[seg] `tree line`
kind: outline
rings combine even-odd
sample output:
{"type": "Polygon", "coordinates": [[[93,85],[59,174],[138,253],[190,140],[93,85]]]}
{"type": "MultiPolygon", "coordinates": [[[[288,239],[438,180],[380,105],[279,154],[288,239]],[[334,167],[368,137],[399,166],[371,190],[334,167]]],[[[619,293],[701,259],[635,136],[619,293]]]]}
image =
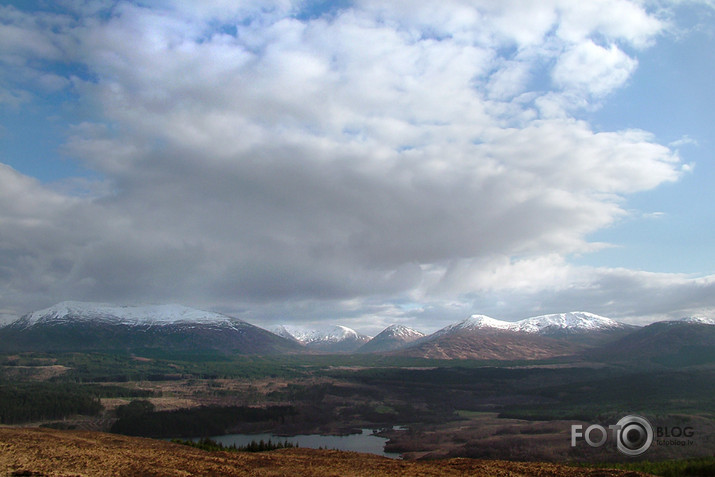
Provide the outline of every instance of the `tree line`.
{"type": "Polygon", "coordinates": [[[207,436],[224,434],[230,429],[244,423],[272,422],[283,423],[287,417],[296,415],[298,411],[292,406],[270,406],[262,408],[243,406],[230,406],[226,407],[210,406],[169,411],[154,411],[154,407],[148,401],[136,400],[131,403],[117,408],[116,412],[118,419],[111,428],[111,432],[126,435],[149,437],[182,437],[207,436]]]}
{"type": "Polygon", "coordinates": [[[227,447],[221,443],[209,438],[203,438],[197,441],[176,439],[172,439],[172,442],[197,448],[208,451],[250,452],[261,452],[287,448],[294,448],[299,446],[287,440],[274,442],[270,438],[267,442],[262,439],[258,441],[253,440],[248,444],[242,446],[238,446],[234,443],[227,447]]]}
{"type": "Polygon", "coordinates": [[[75,385],[40,383],[36,384],[0,384],[0,424],[15,424],[27,422],[61,419],[77,414],[88,415],[98,415],[103,409],[99,397],[93,393],[75,385]]]}

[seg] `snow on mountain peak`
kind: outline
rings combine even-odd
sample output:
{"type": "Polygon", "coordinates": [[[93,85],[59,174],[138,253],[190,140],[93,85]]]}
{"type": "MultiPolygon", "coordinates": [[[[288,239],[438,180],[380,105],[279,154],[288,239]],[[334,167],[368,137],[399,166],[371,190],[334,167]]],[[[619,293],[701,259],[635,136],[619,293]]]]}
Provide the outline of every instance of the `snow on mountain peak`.
{"type": "Polygon", "coordinates": [[[345,326],[337,325],[326,326],[315,329],[292,325],[281,325],[273,329],[274,333],[285,337],[290,336],[300,342],[306,344],[316,342],[338,342],[348,340],[358,340],[360,335],[354,330],[345,326]]]}
{"type": "Polygon", "coordinates": [[[358,337],[358,333],[354,330],[350,328],[340,325],[336,325],[322,330],[324,338],[329,341],[341,341],[347,339],[355,339],[358,337]]]}
{"type": "Polygon", "coordinates": [[[435,337],[447,334],[456,333],[460,331],[470,331],[490,329],[510,330],[513,323],[508,322],[495,319],[485,315],[479,315],[475,314],[460,322],[449,325],[430,336],[435,337]]]}
{"type": "Polygon", "coordinates": [[[473,315],[457,325],[461,328],[479,329],[488,328],[492,328],[509,330],[513,327],[514,323],[500,320],[484,315],[473,315]]]}
{"type": "Polygon", "coordinates": [[[702,317],[692,316],[690,317],[686,317],[679,320],[679,321],[688,323],[703,324],[715,325],[715,319],[702,317]]]}
{"type": "Polygon", "coordinates": [[[556,331],[572,332],[606,330],[622,328],[624,325],[614,320],[586,312],[571,312],[565,313],[544,315],[528,318],[514,322],[503,321],[484,315],[473,315],[461,322],[450,325],[436,333],[441,334],[455,332],[461,330],[499,330],[539,334],[556,331]]]}
{"type": "Polygon", "coordinates": [[[413,339],[423,337],[424,333],[418,331],[403,325],[397,324],[393,324],[388,327],[381,333],[389,336],[393,336],[398,338],[409,339],[413,339]]]}
{"type": "Polygon", "coordinates": [[[96,321],[109,322],[117,324],[138,325],[187,323],[210,323],[234,321],[238,320],[221,314],[199,310],[175,304],[161,305],[129,306],[120,306],[101,303],[66,301],[52,306],[48,308],[31,313],[22,318],[25,325],[30,326],[43,322],[63,322],[79,320],[84,321],[96,321]]]}
{"type": "Polygon", "coordinates": [[[571,312],[566,313],[543,315],[529,318],[516,322],[515,330],[531,333],[539,333],[546,330],[583,331],[593,331],[597,330],[622,328],[623,325],[611,319],[590,313],[586,312],[571,312]]]}

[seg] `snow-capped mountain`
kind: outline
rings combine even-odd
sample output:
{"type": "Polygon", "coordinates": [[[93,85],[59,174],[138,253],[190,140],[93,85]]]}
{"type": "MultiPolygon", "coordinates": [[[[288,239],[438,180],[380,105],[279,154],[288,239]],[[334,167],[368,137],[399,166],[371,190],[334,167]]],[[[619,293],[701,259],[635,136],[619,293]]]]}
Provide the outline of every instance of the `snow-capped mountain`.
{"type": "Polygon", "coordinates": [[[405,326],[396,324],[390,326],[377,335],[372,339],[356,351],[362,353],[383,352],[399,349],[424,337],[424,333],[405,326]]]}
{"type": "MultiPolygon", "coordinates": [[[[281,325],[271,328],[269,331],[276,335],[288,340],[298,343],[303,344],[303,342],[297,338],[294,334],[291,333],[290,329],[293,328],[291,325],[281,325]]],[[[296,336],[301,334],[296,331],[296,336]]]]}
{"type": "Polygon", "coordinates": [[[522,332],[533,333],[543,336],[561,339],[589,346],[599,345],[616,340],[638,329],[636,326],[619,322],[609,318],[586,312],[570,312],[566,313],[544,315],[528,318],[515,323],[515,329],[522,332]]]}
{"type": "Polygon", "coordinates": [[[298,341],[306,344],[318,341],[322,341],[337,342],[357,336],[357,332],[349,328],[339,325],[323,327],[315,329],[292,325],[282,325],[274,329],[275,333],[281,336],[290,337],[298,341]]]}
{"type": "Polygon", "coordinates": [[[568,312],[570,313],[551,314],[538,316],[529,318],[516,322],[514,330],[545,335],[551,335],[557,333],[575,333],[622,329],[630,327],[629,326],[606,317],[586,312],[568,312]]]}
{"type": "Polygon", "coordinates": [[[66,323],[73,324],[84,322],[104,323],[117,325],[136,326],[148,325],[159,326],[181,324],[206,324],[234,326],[246,323],[241,320],[217,313],[194,309],[175,304],[163,305],[133,306],[120,306],[98,303],[66,301],[42,310],[36,311],[22,317],[12,325],[16,326],[31,327],[43,324],[54,325],[66,323]]]}
{"type": "Polygon", "coordinates": [[[434,333],[431,337],[435,337],[460,331],[472,331],[476,330],[489,331],[507,331],[580,341],[597,343],[606,340],[615,339],[637,328],[608,318],[587,312],[570,312],[568,313],[552,314],[536,316],[513,322],[503,321],[483,315],[473,315],[461,322],[452,324],[434,333]]]}
{"type": "Polygon", "coordinates": [[[552,314],[533,317],[514,322],[503,321],[483,315],[473,315],[461,322],[449,325],[434,334],[438,335],[463,330],[502,330],[547,335],[558,333],[574,333],[628,328],[628,326],[608,318],[586,312],[569,312],[571,313],[552,314]]]}
{"type": "Polygon", "coordinates": [[[574,353],[581,349],[617,339],[633,331],[636,327],[620,323],[611,319],[585,312],[572,312],[537,316],[513,322],[500,320],[484,315],[473,315],[460,322],[449,325],[420,340],[406,350],[410,355],[443,358],[456,358],[465,357],[479,359],[528,359],[561,356],[574,353]]]}
{"type": "Polygon", "coordinates": [[[591,350],[590,355],[595,358],[610,361],[622,362],[655,363],[672,367],[694,365],[712,365],[715,361],[715,324],[712,319],[688,317],[684,319],[654,322],[601,347],[591,350]]]}
{"type": "Polygon", "coordinates": [[[299,351],[301,347],[295,343],[276,336],[269,332],[238,319],[217,313],[193,309],[179,305],[137,306],[120,306],[97,303],[73,302],[62,302],[54,306],[25,315],[16,321],[0,329],[0,350],[19,351],[45,351],[134,350],[144,348],[156,348],[164,350],[206,350],[211,349],[229,352],[256,354],[268,354],[299,351]]]}
{"type": "Polygon", "coordinates": [[[312,350],[330,352],[352,352],[356,350],[365,343],[369,341],[370,337],[361,334],[350,328],[339,325],[335,325],[316,328],[309,328],[291,325],[281,325],[274,328],[273,332],[279,336],[297,341],[312,350]]]}
{"type": "Polygon", "coordinates": [[[577,352],[579,347],[564,340],[559,340],[533,333],[515,331],[506,326],[502,322],[485,317],[471,317],[466,320],[446,327],[433,334],[418,340],[402,349],[395,352],[401,355],[424,358],[447,359],[513,360],[540,359],[571,355],[577,352]]]}
{"type": "Polygon", "coordinates": [[[682,322],[689,323],[702,324],[715,325],[715,319],[702,317],[690,316],[692,317],[685,317],[678,320],[682,322]]]}
{"type": "Polygon", "coordinates": [[[451,334],[462,332],[469,332],[479,330],[498,330],[515,331],[515,323],[495,319],[485,315],[473,315],[462,321],[451,324],[439,330],[428,337],[429,339],[451,334]]]}

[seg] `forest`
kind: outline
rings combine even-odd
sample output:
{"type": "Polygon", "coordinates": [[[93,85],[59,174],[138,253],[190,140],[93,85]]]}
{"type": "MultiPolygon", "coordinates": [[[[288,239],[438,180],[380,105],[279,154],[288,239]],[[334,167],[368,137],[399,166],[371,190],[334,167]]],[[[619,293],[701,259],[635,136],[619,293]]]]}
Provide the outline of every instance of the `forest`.
{"type": "MultiPolygon", "coordinates": [[[[707,365],[676,367],[605,365],[577,361],[545,360],[499,362],[471,360],[435,360],[373,356],[321,355],[271,357],[179,354],[174,355],[155,353],[151,357],[117,353],[26,353],[0,356],[0,424],[34,423],[60,428],[97,429],[130,435],[168,438],[213,436],[232,433],[323,434],[347,434],[363,428],[383,429],[390,452],[401,452],[409,458],[472,457],[598,460],[599,455],[584,448],[569,449],[569,422],[609,424],[628,413],[640,413],[658,424],[679,425],[686,422],[697,429],[696,446],[681,456],[678,449],[660,448],[657,458],[698,457],[712,452],[715,402],[715,370],[707,365]],[[394,426],[403,426],[405,431],[389,431],[394,426]]],[[[599,458],[619,458],[614,453],[599,458]]]]}
{"type": "Polygon", "coordinates": [[[40,383],[28,384],[24,383],[14,384],[5,383],[0,385],[0,424],[15,424],[19,423],[60,419],[76,414],[97,415],[103,410],[99,397],[87,389],[70,384],[40,383]]]}
{"type": "Polygon", "coordinates": [[[136,400],[131,403],[116,409],[118,419],[111,428],[111,432],[128,435],[165,438],[176,437],[214,436],[227,433],[231,428],[244,423],[279,423],[296,414],[296,409],[292,406],[268,406],[264,408],[241,406],[204,406],[196,408],[170,411],[156,412],[149,401],[141,400],[136,400]]]}

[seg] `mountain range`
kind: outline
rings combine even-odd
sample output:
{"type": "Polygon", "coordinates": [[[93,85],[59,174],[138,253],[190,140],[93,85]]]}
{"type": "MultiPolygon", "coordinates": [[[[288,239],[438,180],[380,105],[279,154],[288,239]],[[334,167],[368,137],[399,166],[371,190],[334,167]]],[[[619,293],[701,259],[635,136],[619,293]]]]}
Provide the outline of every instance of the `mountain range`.
{"type": "Polygon", "coordinates": [[[370,353],[391,351],[403,348],[425,337],[424,333],[405,326],[396,324],[390,326],[377,335],[358,349],[357,353],[370,353]]]}
{"type": "Polygon", "coordinates": [[[0,351],[89,351],[132,350],[149,348],[179,350],[211,350],[249,354],[276,354],[302,351],[300,345],[236,318],[225,315],[188,308],[180,305],[167,305],[134,307],[80,302],[63,302],[49,308],[30,313],[0,329],[0,351]]]}
{"type": "Polygon", "coordinates": [[[537,316],[514,322],[501,321],[484,315],[474,315],[427,335],[402,325],[391,325],[372,339],[345,326],[337,325],[312,329],[291,325],[278,326],[271,332],[230,316],[174,305],[132,307],[80,302],[63,302],[49,308],[30,313],[0,329],[0,352],[41,351],[131,351],[149,348],[167,350],[213,350],[227,353],[250,354],[313,353],[380,353],[399,356],[447,359],[476,359],[515,360],[575,356],[603,361],[626,361],[641,358],[648,360],[673,358],[690,362],[715,362],[715,319],[691,317],[676,321],[657,322],[644,327],[633,326],[587,312],[575,312],[537,316]]]}
{"type": "Polygon", "coordinates": [[[538,316],[515,322],[502,321],[483,315],[473,315],[463,321],[452,324],[420,340],[399,353],[409,356],[448,359],[539,359],[576,354],[585,347],[614,340],[637,328],[607,318],[586,312],[572,312],[538,316]]]}
{"type": "Polygon", "coordinates": [[[626,335],[617,340],[588,351],[587,355],[598,360],[623,362],[637,360],[654,362],[667,365],[694,365],[711,363],[715,362],[715,320],[704,318],[697,318],[689,317],[680,320],[655,322],[626,335]]]}
{"type": "Polygon", "coordinates": [[[316,351],[338,353],[350,353],[355,351],[363,345],[371,340],[371,337],[361,334],[350,328],[339,325],[328,326],[314,329],[290,325],[282,325],[271,330],[277,335],[287,339],[292,340],[303,345],[308,349],[316,351]]]}

